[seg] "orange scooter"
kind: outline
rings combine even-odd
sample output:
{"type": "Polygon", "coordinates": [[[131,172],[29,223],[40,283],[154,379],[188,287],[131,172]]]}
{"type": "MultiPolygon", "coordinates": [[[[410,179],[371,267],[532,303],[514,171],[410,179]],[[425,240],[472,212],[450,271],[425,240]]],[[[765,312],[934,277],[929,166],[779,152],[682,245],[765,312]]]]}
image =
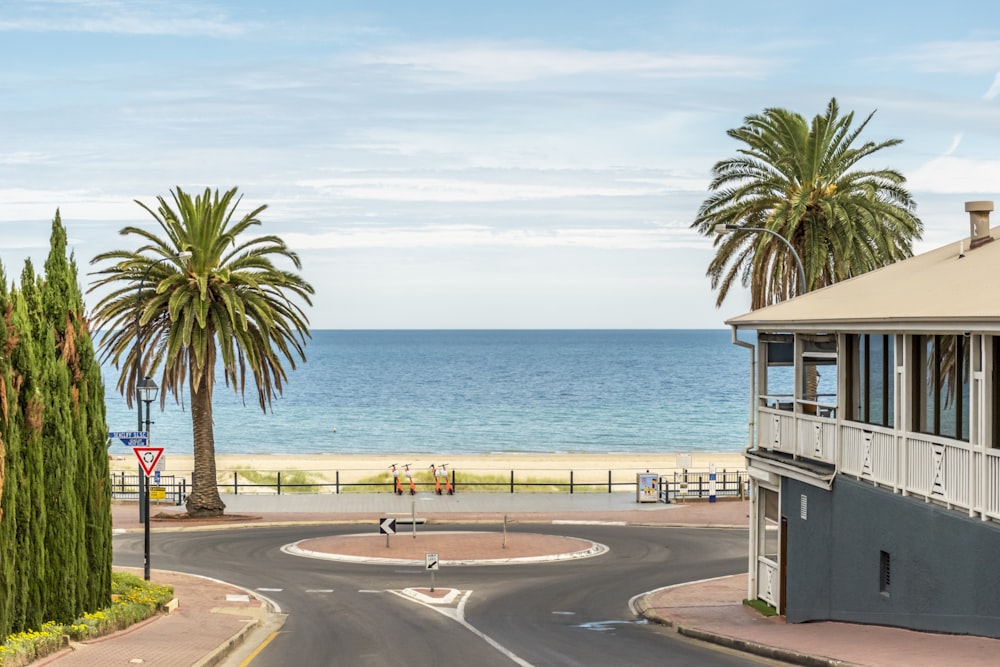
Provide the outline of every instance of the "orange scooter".
{"type": "Polygon", "coordinates": [[[448,464],[441,464],[440,468],[445,481],[446,489],[448,495],[454,495],[454,488],[450,479],[446,466],[448,464]]]}
{"type": "MultiPolygon", "coordinates": [[[[413,477],[413,473],[410,469],[410,464],[405,464],[404,467],[405,473],[408,479],[410,495],[416,495],[416,490],[415,485],[413,477]]],[[[398,492],[402,495],[402,489],[398,492]]]]}
{"type": "Polygon", "coordinates": [[[391,464],[390,469],[391,467],[394,483],[394,490],[397,495],[403,495],[403,490],[399,478],[399,472],[397,469],[396,464],[391,464]]]}
{"type": "Polygon", "coordinates": [[[434,479],[435,485],[435,493],[438,495],[442,495],[442,489],[439,472],[437,467],[433,463],[430,466],[434,479]]]}

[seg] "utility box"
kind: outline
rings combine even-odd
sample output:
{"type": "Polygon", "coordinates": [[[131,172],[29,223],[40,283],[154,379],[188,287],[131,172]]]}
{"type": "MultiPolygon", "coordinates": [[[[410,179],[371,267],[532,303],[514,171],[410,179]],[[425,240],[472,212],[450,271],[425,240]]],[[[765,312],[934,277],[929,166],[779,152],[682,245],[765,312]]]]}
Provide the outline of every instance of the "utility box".
{"type": "Polygon", "coordinates": [[[641,503],[646,502],[659,502],[659,473],[652,473],[648,472],[642,473],[637,473],[637,502],[641,503]]]}

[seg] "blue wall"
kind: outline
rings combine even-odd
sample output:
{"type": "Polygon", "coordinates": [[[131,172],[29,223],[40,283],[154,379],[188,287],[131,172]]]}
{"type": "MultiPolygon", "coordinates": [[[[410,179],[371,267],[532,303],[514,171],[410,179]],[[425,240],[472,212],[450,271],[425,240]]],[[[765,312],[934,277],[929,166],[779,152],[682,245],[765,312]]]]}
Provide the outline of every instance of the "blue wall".
{"type": "Polygon", "coordinates": [[[782,513],[788,520],[786,587],[787,621],[834,620],[904,627],[919,630],[1000,637],[1000,527],[911,497],[904,497],[839,475],[831,492],[785,478],[782,489],[782,513]],[[880,552],[889,554],[889,592],[882,592],[880,552]],[[806,496],[807,519],[801,519],[801,496],[806,496]]]}

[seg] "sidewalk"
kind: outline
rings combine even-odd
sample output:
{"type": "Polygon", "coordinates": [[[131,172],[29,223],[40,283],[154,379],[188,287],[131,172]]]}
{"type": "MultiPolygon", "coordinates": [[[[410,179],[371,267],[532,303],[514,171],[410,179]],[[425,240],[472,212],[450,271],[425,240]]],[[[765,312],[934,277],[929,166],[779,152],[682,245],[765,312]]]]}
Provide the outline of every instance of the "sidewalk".
{"type": "MultiPolygon", "coordinates": [[[[667,588],[647,593],[632,602],[637,613],[670,626],[687,636],[797,664],[810,665],[889,667],[958,664],[968,667],[996,665],[1000,654],[1000,640],[922,633],[888,628],[837,623],[785,624],[782,617],[764,618],[742,604],[747,589],[745,573],[729,577],[667,588]]],[[[501,525],[505,517],[512,522],[597,521],[639,525],[746,527],[749,503],[737,501],[693,502],[684,505],[638,504],[632,494],[609,494],[467,494],[451,497],[399,497],[389,494],[346,494],[339,496],[226,496],[227,513],[243,516],[183,523],[155,517],[178,512],[183,508],[152,507],[151,532],[290,523],[375,523],[380,516],[406,516],[414,512],[434,527],[420,532],[447,530],[434,524],[474,522],[501,525]]],[[[224,583],[153,569],[153,580],[174,585],[178,609],[111,637],[79,645],[35,664],[62,667],[81,665],[126,665],[138,658],[145,665],[212,667],[219,664],[241,644],[260,642],[283,622],[251,593],[224,583]]],[[[141,531],[136,504],[116,504],[113,509],[115,530],[141,531]]],[[[468,533],[461,547],[477,558],[486,558],[497,549],[475,533],[468,533]]],[[[530,547],[544,549],[551,555],[569,548],[558,540],[544,540],[530,547]]],[[[337,541],[311,543],[310,550],[333,551],[340,549],[337,541]]]]}

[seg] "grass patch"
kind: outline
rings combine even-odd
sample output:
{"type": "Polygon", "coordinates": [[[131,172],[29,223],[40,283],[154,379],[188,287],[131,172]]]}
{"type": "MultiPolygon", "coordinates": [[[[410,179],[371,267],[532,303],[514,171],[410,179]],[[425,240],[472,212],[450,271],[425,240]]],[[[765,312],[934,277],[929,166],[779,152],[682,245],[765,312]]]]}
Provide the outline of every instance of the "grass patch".
{"type": "Polygon", "coordinates": [[[743,604],[755,610],[763,616],[768,617],[774,616],[778,613],[776,609],[765,601],[758,599],[751,600],[749,599],[744,599],[743,604]]]}
{"type": "Polygon", "coordinates": [[[60,650],[69,640],[78,641],[100,637],[124,629],[161,611],[173,597],[173,587],[153,584],[129,573],[112,572],[112,604],[104,609],[88,612],[70,624],[61,624],[51,621],[44,624],[41,628],[8,635],[0,646],[0,667],[22,667],[60,650]]]}
{"type": "Polygon", "coordinates": [[[258,489],[267,488],[278,492],[278,479],[280,473],[281,493],[319,493],[324,487],[318,484],[320,480],[315,476],[301,470],[261,472],[245,466],[241,466],[219,474],[217,480],[221,486],[231,486],[233,482],[232,472],[237,474],[239,484],[258,489]]]}
{"type": "MultiPolygon", "coordinates": [[[[457,471],[454,478],[456,490],[462,492],[511,492],[510,475],[497,474],[479,474],[457,471]]],[[[514,491],[525,493],[569,493],[570,489],[568,478],[533,477],[521,478],[515,477],[514,491]]],[[[343,483],[339,486],[341,493],[363,493],[393,491],[393,480],[391,470],[373,475],[363,477],[349,484],[343,483]]],[[[414,471],[413,478],[418,492],[429,492],[435,489],[434,475],[428,471],[414,471]]],[[[573,493],[607,493],[607,482],[574,482],[573,493]]],[[[405,493],[409,492],[409,483],[404,473],[400,473],[400,482],[405,493]]]]}

